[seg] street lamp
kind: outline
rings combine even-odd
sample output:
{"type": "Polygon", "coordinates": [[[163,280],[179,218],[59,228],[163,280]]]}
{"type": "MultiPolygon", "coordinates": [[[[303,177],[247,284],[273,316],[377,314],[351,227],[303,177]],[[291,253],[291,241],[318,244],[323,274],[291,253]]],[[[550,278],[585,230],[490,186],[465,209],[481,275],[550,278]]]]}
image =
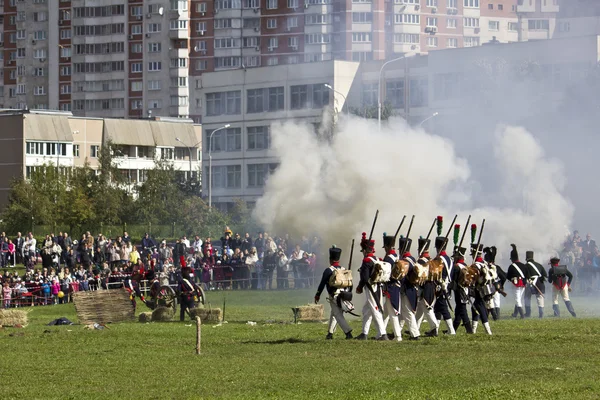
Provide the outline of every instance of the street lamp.
{"type": "Polygon", "coordinates": [[[338,94],[343,97],[345,105],[346,105],[346,115],[349,115],[349,109],[346,96],[345,96],[340,92],[334,89],[331,85],[328,84],[324,84],[325,87],[338,94]]]}
{"type": "Polygon", "coordinates": [[[231,124],[227,124],[223,126],[212,131],[209,137],[209,183],[208,187],[209,193],[209,212],[212,208],[212,157],[211,153],[212,149],[212,138],[214,134],[218,131],[229,128],[231,124]]]}
{"type": "Polygon", "coordinates": [[[178,137],[176,137],[176,141],[177,141],[184,145],[188,149],[189,153],[189,163],[190,177],[190,181],[192,177],[192,152],[191,148],[195,148],[202,142],[200,141],[194,145],[192,147],[188,146],[178,137]]]}
{"type": "Polygon", "coordinates": [[[382,109],[381,88],[381,83],[383,71],[386,66],[391,63],[405,59],[414,55],[415,54],[409,54],[411,55],[407,55],[394,59],[388,61],[383,64],[380,69],[378,81],[378,130],[381,131],[381,113],[382,109]]]}
{"type": "Polygon", "coordinates": [[[431,119],[435,117],[439,114],[438,112],[434,112],[433,114],[426,118],[417,125],[419,127],[420,127],[426,122],[431,119]]]}

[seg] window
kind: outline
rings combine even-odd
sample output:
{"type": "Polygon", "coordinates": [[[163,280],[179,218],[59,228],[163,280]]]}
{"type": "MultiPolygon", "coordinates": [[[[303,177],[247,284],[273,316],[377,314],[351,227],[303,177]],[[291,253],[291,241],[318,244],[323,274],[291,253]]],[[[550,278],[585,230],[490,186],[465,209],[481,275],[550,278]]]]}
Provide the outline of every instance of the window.
{"type": "Polygon", "coordinates": [[[417,25],[420,24],[420,15],[416,14],[395,14],[394,16],[396,25],[397,24],[413,24],[417,25]]]}
{"type": "Polygon", "coordinates": [[[531,30],[549,30],[549,20],[529,20],[528,23],[528,29],[531,30]]]}
{"type": "Polygon", "coordinates": [[[60,32],[60,38],[63,39],[70,39],[71,37],[71,30],[69,29],[61,29],[60,32]]]}
{"type": "Polygon", "coordinates": [[[264,93],[264,89],[252,89],[247,91],[247,113],[259,113],[264,111],[264,106],[265,100],[264,93]]]}
{"type": "Polygon", "coordinates": [[[404,92],[404,80],[398,81],[390,81],[386,82],[386,100],[392,107],[396,109],[400,108],[404,108],[405,101],[404,100],[405,93],[404,92]]]}
{"type": "Polygon", "coordinates": [[[411,79],[409,88],[410,106],[413,107],[423,107],[428,105],[428,79],[411,79]]]}
{"type": "Polygon", "coordinates": [[[352,52],[352,60],[357,62],[364,61],[371,61],[373,60],[373,56],[372,52],[352,52]]]}
{"type": "Polygon", "coordinates": [[[267,9],[277,9],[278,7],[278,0],[267,0],[267,9]]]}
{"type": "Polygon", "coordinates": [[[297,85],[295,86],[291,86],[291,109],[298,109],[307,108],[308,96],[308,85],[297,85]]]}
{"type": "MultiPolygon", "coordinates": [[[[26,20],[26,12],[24,11],[18,11],[17,14],[16,20],[20,22],[26,20]]],[[[34,13],[34,17],[37,16],[37,13],[34,13]]]]}
{"type": "Polygon", "coordinates": [[[260,29],[260,19],[258,18],[244,18],[243,21],[243,28],[247,29],[258,28],[260,29]]]}
{"type": "Polygon", "coordinates": [[[206,142],[204,143],[209,143],[212,152],[226,151],[228,152],[237,151],[241,151],[241,128],[237,127],[234,128],[230,127],[231,128],[222,129],[218,131],[212,135],[212,139],[209,138],[214,130],[206,130],[206,142]]]}
{"type": "Polygon", "coordinates": [[[196,63],[196,67],[195,69],[199,71],[204,70],[206,70],[208,67],[208,61],[206,60],[197,60],[196,63]]]}
{"type": "Polygon", "coordinates": [[[480,42],[480,41],[479,37],[464,37],[464,47],[470,47],[479,46],[480,42]]]}
{"type": "Polygon", "coordinates": [[[431,27],[437,27],[437,18],[435,17],[427,17],[426,22],[426,26],[431,27]]]}
{"type": "Polygon", "coordinates": [[[187,96],[171,96],[170,101],[171,106],[175,106],[182,107],[187,106],[189,101],[189,97],[187,96]]]}
{"type": "Polygon", "coordinates": [[[378,84],[363,84],[362,97],[363,104],[370,106],[377,105],[378,101],[378,84]]]}
{"type": "Polygon", "coordinates": [[[230,68],[239,68],[241,64],[241,57],[233,57],[229,56],[231,57],[216,57],[214,58],[215,68],[229,69],[230,68]]]}
{"type": "Polygon", "coordinates": [[[90,146],[90,157],[93,158],[97,158],[99,153],[99,146],[97,145],[94,145],[90,146]]]}
{"type": "Polygon", "coordinates": [[[141,6],[132,6],[130,9],[130,15],[133,16],[142,16],[143,14],[143,7],[141,6]]]}
{"type": "Polygon", "coordinates": [[[196,23],[196,32],[206,32],[206,22],[198,22],[200,23],[196,23]]]}
{"type": "Polygon", "coordinates": [[[268,175],[268,164],[250,164],[247,166],[248,170],[248,187],[263,187],[266,179],[268,175]]]}
{"type": "Polygon", "coordinates": [[[142,100],[132,100],[130,104],[131,104],[131,110],[139,110],[143,109],[143,104],[142,100]]]}
{"type": "Polygon", "coordinates": [[[472,28],[476,28],[479,27],[479,18],[464,18],[464,27],[472,28]]]}
{"type": "Polygon", "coordinates": [[[239,48],[240,46],[240,39],[238,38],[222,38],[218,39],[215,39],[214,43],[214,47],[215,49],[224,48],[239,48]]]}
{"type": "Polygon", "coordinates": [[[273,87],[268,89],[269,98],[268,109],[269,112],[284,110],[284,87],[273,87]]]}
{"type": "Polygon", "coordinates": [[[71,85],[69,84],[64,84],[60,86],[60,93],[63,94],[71,94],[71,85]]]}
{"type": "Polygon", "coordinates": [[[134,73],[139,73],[143,72],[142,64],[141,62],[131,63],[131,72],[134,73]]]}
{"type": "Polygon", "coordinates": [[[437,7],[438,5],[438,0],[427,0],[426,4],[428,8],[429,7],[437,7]]]}
{"type": "Polygon", "coordinates": [[[371,33],[361,32],[359,33],[352,33],[352,42],[371,42],[371,33]]]}
{"type": "Polygon", "coordinates": [[[61,58],[70,58],[72,55],[72,48],[70,47],[61,47],[61,49],[60,54],[61,58]]]}
{"type": "Polygon", "coordinates": [[[141,81],[132,81],[131,84],[131,91],[133,92],[142,91],[143,89],[143,82],[141,81]]]}
{"type": "Polygon", "coordinates": [[[16,35],[16,39],[18,40],[22,40],[26,38],[26,30],[17,30],[16,35]]]}
{"type": "Polygon", "coordinates": [[[447,2],[447,8],[457,8],[457,0],[446,0],[447,2]]]}
{"type": "Polygon", "coordinates": [[[288,56],[287,59],[287,64],[298,64],[299,62],[299,57],[295,55],[293,56],[288,56]]]}
{"type": "Polygon", "coordinates": [[[330,91],[321,83],[319,84],[291,86],[290,96],[291,104],[291,109],[304,109],[308,108],[317,109],[321,108],[329,104],[330,91]]]}
{"type": "Polygon", "coordinates": [[[293,28],[297,28],[298,26],[298,17],[294,17],[296,16],[292,17],[288,17],[286,21],[286,25],[288,30],[289,30],[293,28]]]}
{"type": "Polygon", "coordinates": [[[260,0],[242,0],[242,4],[243,8],[249,8],[256,9],[260,7],[260,0]]]}
{"type": "Polygon", "coordinates": [[[134,25],[131,25],[131,29],[130,31],[131,35],[138,35],[142,34],[142,25],[138,24],[134,25]]]}
{"type": "Polygon", "coordinates": [[[289,37],[288,40],[288,47],[289,47],[293,49],[298,47],[298,37],[289,37]]]}
{"type": "Polygon", "coordinates": [[[47,13],[42,11],[43,12],[35,12],[33,13],[34,21],[37,22],[42,22],[47,20],[47,13]]]}
{"type": "Polygon", "coordinates": [[[488,29],[491,30],[495,31],[499,30],[499,21],[489,21],[488,25],[488,29]]]}
{"type": "Polygon", "coordinates": [[[165,160],[173,160],[174,158],[174,149],[172,148],[160,148],[160,159],[165,160]]]}
{"type": "MultiPolygon", "coordinates": [[[[25,58],[26,56],[26,49],[24,48],[18,48],[17,51],[17,58],[25,58]]],[[[38,58],[40,57],[35,57],[38,58]]]]}
{"type": "Polygon", "coordinates": [[[228,91],[228,92],[206,93],[206,115],[208,116],[225,115],[223,114],[232,115],[236,115],[241,113],[241,91],[228,91]]]}
{"type": "Polygon", "coordinates": [[[153,62],[149,62],[148,65],[148,71],[160,71],[162,68],[162,63],[159,61],[155,61],[153,62]]]}
{"type": "Polygon", "coordinates": [[[41,77],[46,75],[46,70],[45,68],[37,67],[32,70],[32,75],[35,76],[39,76],[41,77]]]}
{"type": "Polygon", "coordinates": [[[185,58],[177,58],[175,59],[171,59],[170,63],[170,67],[173,68],[186,68],[187,66],[187,59],[185,58]]]}
{"type": "Polygon", "coordinates": [[[161,31],[161,24],[159,23],[149,23],[148,25],[147,32],[150,33],[156,33],[161,31]]]}
{"type": "Polygon", "coordinates": [[[26,145],[26,154],[35,155],[44,155],[44,144],[39,142],[27,142],[26,145]]]}
{"type": "Polygon", "coordinates": [[[78,158],[80,157],[80,148],[78,144],[73,144],[72,153],[73,151],[73,157],[78,158]]]}
{"type": "Polygon", "coordinates": [[[305,44],[319,44],[330,43],[331,39],[329,34],[325,34],[317,33],[315,34],[309,34],[305,35],[305,44]]]}
{"type": "Polygon", "coordinates": [[[514,22],[508,22],[508,31],[512,31],[516,32],[518,29],[518,23],[514,22]]]}
{"type": "Polygon", "coordinates": [[[148,43],[148,52],[160,52],[162,48],[162,44],[159,42],[157,43],[148,43]]]}
{"type": "Polygon", "coordinates": [[[434,96],[436,100],[449,100],[455,98],[459,96],[460,82],[460,74],[454,73],[445,73],[441,74],[436,74],[433,81],[434,83],[434,96]]]}
{"type": "Polygon", "coordinates": [[[458,46],[458,39],[454,38],[448,38],[447,41],[447,47],[450,48],[457,48],[458,46]]]}
{"type": "Polygon", "coordinates": [[[489,10],[493,10],[493,4],[489,3],[491,4],[488,4],[488,8],[489,10]]]}
{"type": "Polygon", "coordinates": [[[277,48],[278,46],[278,37],[270,37],[269,40],[268,47],[271,49],[277,48]]]}
{"type": "Polygon", "coordinates": [[[448,18],[447,21],[447,28],[456,28],[457,26],[457,19],[455,18],[448,18]]]}
{"type": "Polygon", "coordinates": [[[47,38],[47,32],[45,31],[37,31],[35,32],[34,33],[34,40],[46,40],[47,38]]]}
{"type": "Polygon", "coordinates": [[[148,108],[151,109],[158,109],[162,108],[162,100],[158,99],[153,99],[155,100],[149,100],[148,103],[148,108]]]}
{"type": "Polygon", "coordinates": [[[46,50],[44,49],[35,49],[34,52],[34,58],[39,59],[46,58],[46,50]]]}
{"type": "Polygon", "coordinates": [[[188,81],[187,77],[173,77],[175,78],[171,78],[171,86],[174,87],[187,87],[188,85],[188,81]]]}
{"type": "Polygon", "coordinates": [[[419,35],[417,34],[412,34],[403,33],[399,34],[395,34],[394,37],[394,42],[396,43],[411,44],[419,44],[419,35]]]}
{"type": "Polygon", "coordinates": [[[186,1],[178,0],[180,1],[175,0],[171,0],[170,4],[171,10],[175,10],[186,11],[188,10],[188,2],[186,1]]]}
{"type": "Polygon", "coordinates": [[[368,12],[353,12],[352,15],[352,22],[355,23],[371,23],[372,21],[372,13],[368,12]]]}
{"type": "Polygon", "coordinates": [[[469,8],[479,8],[479,0],[464,0],[464,7],[469,8]]]}
{"type": "Polygon", "coordinates": [[[331,22],[331,14],[306,14],[305,17],[305,25],[326,24],[330,24],[331,22]]]}
{"type": "Polygon", "coordinates": [[[287,0],[287,7],[293,9],[294,9],[298,8],[299,4],[298,0],[287,0]]]}
{"type": "Polygon", "coordinates": [[[560,32],[569,32],[570,30],[570,22],[564,22],[560,21],[558,24],[558,28],[560,32]]]}
{"type": "Polygon", "coordinates": [[[171,20],[170,23],[170,30],[187,30],[188,22],[187,20],[182,20],[176,19],[178,20],[171,20]]]}
{"type": "Polygon", "coordinates": [[[257,126],[253,127],[247,127],[247,138],[248,150],[264,150],[270,148],[270,128],[267,126],[257,126]]]}
{"type": "Polygon", "coordinates": [[[428,47],[437,47],[438,45],[438,38],[436,37],[428,37],[427,39],[427,43],[428,47]]]}
{"type": "Polygon", "coordinates": [[[276,29],[277,27],[277,19],[273,18],[269,18],[268,20],[267,18],[267,28],[270,29],[276,29]]]}
{"type": "Polygon", "coordinates": [[[71,76],[71,66],[64,66],[60,67],[60,75],[63,76],[71,76]]]}
{"type": "Polygon", "coordinates": [[[203,13],[207,12],[207,4],[204,2],[196,4],[196,11],[200,13],[203,13]]]}

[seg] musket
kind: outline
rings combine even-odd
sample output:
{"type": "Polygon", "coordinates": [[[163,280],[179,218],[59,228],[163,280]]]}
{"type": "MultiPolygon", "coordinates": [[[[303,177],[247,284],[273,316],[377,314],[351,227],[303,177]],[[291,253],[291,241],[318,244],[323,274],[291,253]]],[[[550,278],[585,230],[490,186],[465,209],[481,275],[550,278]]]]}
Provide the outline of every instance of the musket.
{"type": "Polygon", "coordinates": [[[410,235],[410,234],[413,224],[415,216],[413,215],[411,219],[411,220],[407,233],[406,238],[408,239],[410,235]]]}
{"type": "Polygon", "coordinates": [[[481,239],[485,224],[485,219],[483,219],[479,234],[478,240],[475,251],[473,257],[473,262],[476,259],[479,253],[479,249],[481,241],[481,239]]]}
{"type": "Polygon", "coordinates": [[[397,238],[397,237],[404,222],[406,217],[406,215],[404,215],[400,223],[394,236],[394,242],[396,242],[397,238]]]}
{"type": "MultiPolygon", "coordinates": [[[[437,220],[437,218],[434,218],[434,219],[427,236],[426,239],[427,240],[429,240],[429,238],[432,232],[437,220]]],[[[419,257],[417,258],[421,258],[422,254],[422,251],[419,247],[419,257]]]]}
{"type": "Polygon", "coordinates": [[[457,218],[457,216],[456,214],[451,224],[450,225],[448,230],[445,236],[446,240],[448,239],[449,235],[452,230],[454,226],[454,224],[457,218]]]}
{"type": "Polygon", "coordinates": [[[369,237],[369,241],[370,239],[371,241],[373,234],[376,224],[378,216],[379,210],[376,210],[376,212],[372,226],[369,237]]]}
{"type": "Polygon", "coordinates": [[[226,302],[226,296],[224,296],[223,306],[222,321],[225,321],[226,302]]]}
{"type": "Polygon", "coordinates": [[[471,220],[471,215],[469,215],[464,229],[463,232],[461,239],[458,246],[459,248],[462,247],[462,244],[464,240],[465,235],[467,231],[467,227],[469,226],[470,218],[471,220]]]}
{"type": "Polygon", "coordinates": [[[351,270],[352,260],[353,256],[353,253],[355,241],[354,238],[352,241],[350,255],[348,266],[348,270],[351,270]]]}

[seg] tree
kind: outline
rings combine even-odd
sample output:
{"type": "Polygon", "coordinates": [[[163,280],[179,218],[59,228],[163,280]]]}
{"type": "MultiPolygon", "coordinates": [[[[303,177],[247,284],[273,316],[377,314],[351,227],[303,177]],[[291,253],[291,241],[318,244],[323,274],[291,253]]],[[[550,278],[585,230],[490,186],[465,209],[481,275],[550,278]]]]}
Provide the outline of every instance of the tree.
{"type": "MultiPolygon", "coordinates": [[[[368,119],[378,119],[378,104],[373,105],[363,104],[362,107],[356,108],[350,108],[350,113],[354,115],[368,119]]],[[[394,115],[394,110],[389,102],[382,103],[381,116],[381,120],[386,120],[394,115]]]]}
{"type": "Polygon", "coordinates": [[[31,228],[33,224],[48,224],[48,215],[51,215],[51,211],[54,207],[49,197],[39,190],[30,182],[21,178],[13,181],[11,185],[11,189],[9,197],[9,202],[2,215],[6,229],[11,232],[15,232],[31,228]]]}
{"type": "Polygon", "coordinates": [[[157,161],[154,169],[148,171],[148,179],[142,185],[137,188],[138,195],[137,204],[137,216],[141,221],[156,223],[170,223],[175,222],[179,223],[183,222],[182,217],[181,207],[184,195],[180,188],[176,174],[172,163],[164,160],[157,161]]]}

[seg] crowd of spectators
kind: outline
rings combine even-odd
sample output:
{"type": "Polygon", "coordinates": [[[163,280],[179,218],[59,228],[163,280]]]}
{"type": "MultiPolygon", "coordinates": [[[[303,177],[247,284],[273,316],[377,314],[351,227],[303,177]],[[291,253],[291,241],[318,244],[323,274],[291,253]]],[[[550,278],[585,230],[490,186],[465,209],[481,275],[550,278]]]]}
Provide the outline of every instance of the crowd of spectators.
{"type": "Polygon", "coordinates": [[[583,239],[580,235],[578,231],[574,231],[572,235],[568,235],[563,245],[563,249],[560,255],[561,262],[568,265],[578,281],[582,292],[600,292],[600,251],[596,242],[589,233],[583,239]]]}
{"type": "Polygon", "coordinates": [[[80,240],[74,240],[66,233],[48,234],[39,244],[31,233],[23,236],[19,232],[14,240],[8,239],[3,232],[0,238],[0,247],[3,251],[1,260],[4,271],[0,278],[2,289],[2,302],[4,307],[14,307],[22,305],[43,305],[58,304],[71,301],[72,292],[117,287],[125,277],[138,272],[143,276],[150,270],[174,286],[178,281],[182,264],[193,268],[195,281],[206,290],[240,289],[268,290],[313,287],[315,283],[317,257],[320,252],[320,240],[316,237],[310,239],[303,237],[295,242],[288,234],[281,237],[272,236],[267,232],[258,232],[253,238],[248,232],[242,236],[226,227],[224,234],[219,240],[214,241],[209,237],[202,239],[197,235],[190,241],[185,235],[173,243],[163,240],[157,243],[148,233],[135,244],[126,231],[115,239],[107,238],[101,233],[94,237],[90,232],[83,233],[80,240]],[[23,264],[26,270],[14,269],[17,264],[23,264]]]}

